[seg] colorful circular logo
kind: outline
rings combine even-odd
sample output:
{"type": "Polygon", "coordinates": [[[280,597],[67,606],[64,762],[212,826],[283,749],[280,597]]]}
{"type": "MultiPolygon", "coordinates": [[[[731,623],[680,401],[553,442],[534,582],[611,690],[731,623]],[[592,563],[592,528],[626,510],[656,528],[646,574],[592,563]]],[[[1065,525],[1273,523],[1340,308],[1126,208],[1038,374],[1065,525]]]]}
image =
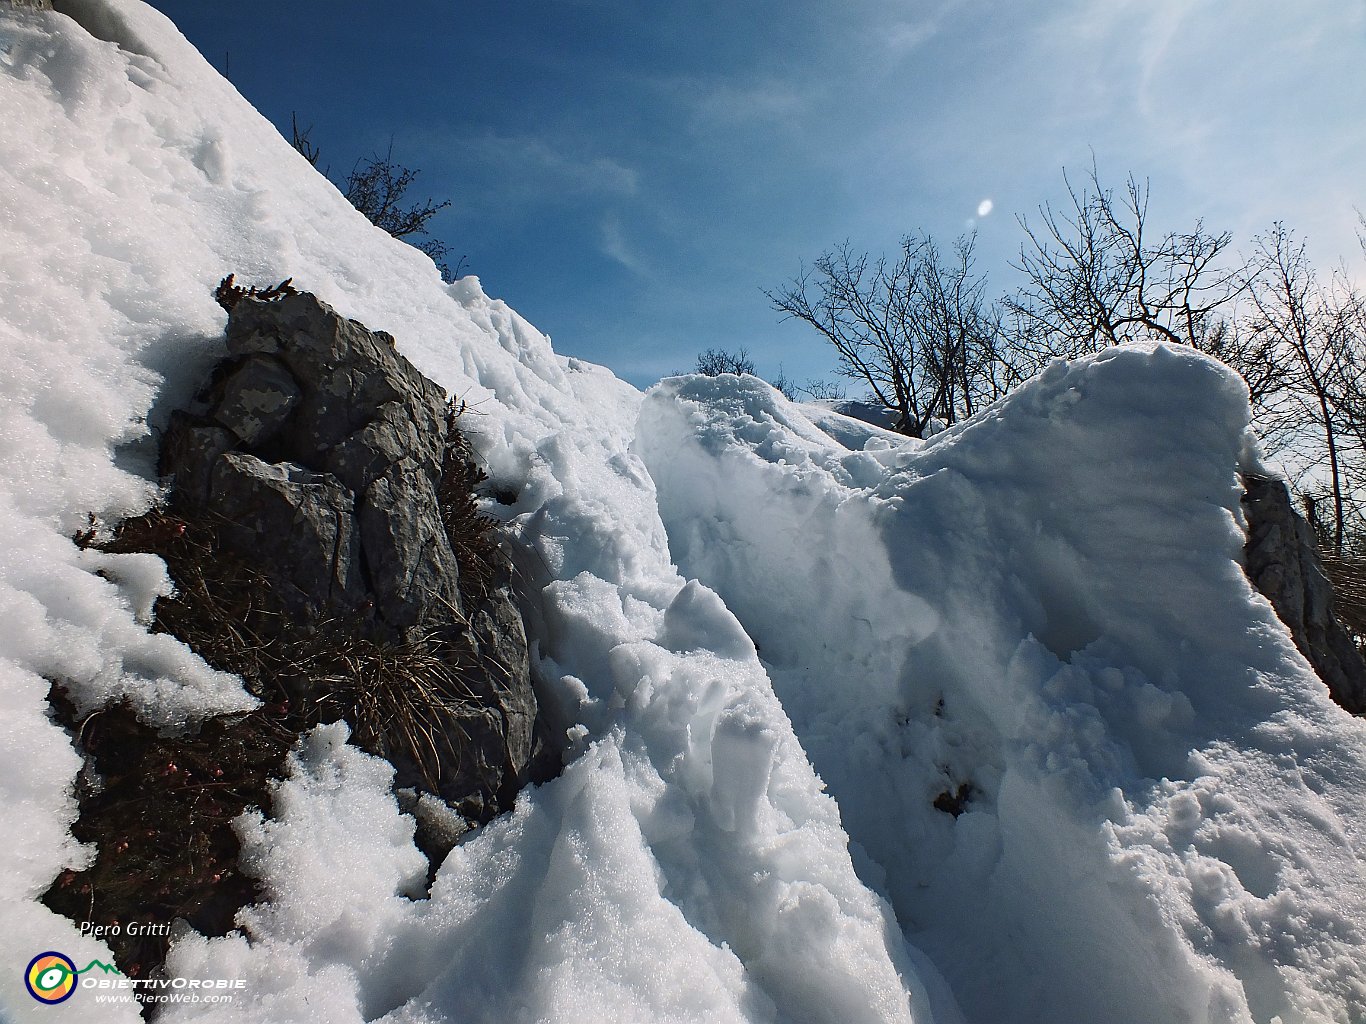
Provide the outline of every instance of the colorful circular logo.
{"type": "Polygon", "coordinates": [[[59,1003],[70,997],[76,989],[77,973],[73,961],[61,953],[50,951],[35,956],[25,971],[25,983],[30,994],[41,1003],[50,1004],[59,1003]]]}

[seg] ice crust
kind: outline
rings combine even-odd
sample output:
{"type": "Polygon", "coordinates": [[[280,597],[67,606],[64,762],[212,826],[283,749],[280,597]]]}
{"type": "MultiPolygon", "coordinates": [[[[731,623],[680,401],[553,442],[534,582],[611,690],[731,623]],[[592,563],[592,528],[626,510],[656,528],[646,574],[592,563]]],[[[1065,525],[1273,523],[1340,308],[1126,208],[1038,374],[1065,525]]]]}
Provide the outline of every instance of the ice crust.
{"type": "MultiPolygon", "coordinates": [[[[0,959],[17,966],[50,948],[84,963],[109,951],[36,901],[57,874],[90,856],[70,837],[78,754],[47,712],[48,679],[60,680],[85,709],[126,698],[168,730],[254,703],[240,685],[146,625],[169,581],[156,558],[83,552],[70,540],[92,512],[107,523],[155,501],[154,436],[219,351],[224,317],[210,295],[221,276],[268,284],[287,278],[374,329],[388,331],[421,370],[467,404],[464,421],[508,505],[489,504],[523,541],[539,676],[571,753],[566,771],[455,849],[422,899],[426,867],[390,791],[390,767],[348,745],[342,724],[309,733],[292,756],[268,817],[242,816],[243,861],[269,892],[225,939],[181,933],[167,963],[172,974],[246,978],[248,991],[231,1005],[170,1007],[161,1019],[248,1022],[752,1022],[1359,1021],[1366,1019],[1366,885],[1362,874],[1366,730],[1335,707],[1240,570],[1236,469],[1254,463],[1244,392],[1214,362],[1159,347],[1055,366],[1011,399],[921,445],[817,406],[794,406],[755,378],[672,378],[643,396],[604,369],[553,353],[549,340],[470,277],[445,286],[428,259],[367,223],[159,14],[135,0],[58,0],[58,12],[0,11],[0,722],[0,959]],[[964,783],[971,795],[958,818],[933,807],[937,796],[964,783]]],[[[0,1019],[136,1021],[130,1004],[97,1004],[85,990],[56,1008],[34,1004],[13,969],[0,974],[0,1019]]]]}

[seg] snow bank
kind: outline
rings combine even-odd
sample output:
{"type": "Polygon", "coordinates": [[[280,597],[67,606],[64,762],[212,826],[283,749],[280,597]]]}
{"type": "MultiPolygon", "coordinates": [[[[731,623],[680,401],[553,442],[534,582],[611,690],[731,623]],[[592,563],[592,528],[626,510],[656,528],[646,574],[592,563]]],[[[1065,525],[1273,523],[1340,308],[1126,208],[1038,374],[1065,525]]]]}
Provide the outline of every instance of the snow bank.
{"type": "Polygon", "coordinates": [[[1366,725],[1338,710],[1242,571],[1238,468],[1252,466],[1245,391],[1229,371],[1193,352],[1160,347],[1113,350],[1070,366],[1060,362],[1003,403],[923,444],[852,428],[823,409],[793,406],[756,378],[676,378],[651,389],[642,408],[637,446],[656,483],[673,553],[683,571],[717,590],[759,647],[778,694],[862,852],[861,874],[890,897],[902,928],[947,977],[969,1021],[1358,1021],[1366,1019],[1366,888],[1362,826],[1366,819],[1366,725]]]}
{"type": "MultiPolygon", "coordinates": [[[[525,570],[542,580],[539,670],[577,747],[564,777],[522,797],[514,814],[480,832],[445,861],[430,900],[411,899],[421,863],[390,793],[387,767],[345,745],[337,727],[312,734],[295,754],[270,821],[247,815],[240,823],[247,863],[262,876],[271,900],[241,916],[244,934],[215,940],[185,933],[171,947],[170,970],[248,979],[249,991],[229,1007],[171,1006],[162,1019],[471,1021],[696,1020],[929,1022],[921,981],[887,906],[856,878],[836,808],[810,767],[747,637],[717,596],[674,571],[650,476],[630,449],[641,396],[604,370],[555,356],[546,338],[469,278],[447,288],[428,259],[370,225],[221,79],[164,18],[135,0],[58,0],[59,13],[0,11],[0,432],[0,653],[7,741],[0,749],[0,826],[7,837],[0,886],[0,954],[11,965],[53,948],[83,963],[109,952],[35,901],[55,876],[84,857],[69,836],[77,755],[46,713],[46,679],[62,679],[85,709],[126,696],[147,719],[170,729],[252,702],[235,678],[213,672],[182,646],[145,628],[152,602],[168,585],[156,561],[83,553],[70,540],[92,512],[106,521],[143,510],[155,499],[152,439],[220,349],[223,317],[210,292],[230,270],[243,282],[293,281],[373,328],[389,331],[416,366],[468,404],[464,422],[512,507],[497,506],[534,552],[525,570]]],[[[9,970],[0,975],[0,1015],[10,1020],[133,1020],[131,1006],[96,1003],[84,989],[58,1007],[37,1006],[9,970]]]]}

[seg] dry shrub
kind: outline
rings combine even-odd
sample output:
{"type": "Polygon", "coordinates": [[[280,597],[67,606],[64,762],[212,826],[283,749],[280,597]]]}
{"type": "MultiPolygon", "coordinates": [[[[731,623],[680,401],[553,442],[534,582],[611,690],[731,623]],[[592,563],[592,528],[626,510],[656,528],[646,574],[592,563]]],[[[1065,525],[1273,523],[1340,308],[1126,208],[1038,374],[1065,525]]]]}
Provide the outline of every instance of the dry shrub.
{"type": "Polygon", "coordinates": [[[465,409],[464,403],[452,401],[446,407],[446,438],[443,453],[442,473],[437,492],[443,523],[459,564],[461,595],[469,602],[478,602],[508,571],[508,560],[498,545],[499,523],[480,510],[476,496],[488,480],[487,474],[476,464],[473,450],[457,424],[465,409]]]}
{"type": "MultiPolygon", "coordinates": [[[[74,837],[99,849],[94,863],[85,871],[63,871],[43,897],[47,907],[76,921],[102,926],[131,923],[169,925],[181,918],[204,935],[222,935],[232,928],[237,909],[260,899],[259,883],[238,870],[239,843],[231,822],[249,807],[270,808],[269,788],[297,734],[267,709],[209,720],[195,736],[163,737],[139,721],[128,704],[116,704],[79,719],[61,687],[54,687],[50,698],[58,719],[74,731],[87,761],[77,783],[81,814],[72,827],[74,837]]],[[[147,978],[164,960],[170,936],[126,933],[105,935],[121,970],[130,977],[147,978]]]]}
{"type": "Polygon", "coordinates": [[[1333,613],[1347,631],[1358,648],[1366,655],[1366,558],[1347,554],[1341,557],[1322,554],[1321,559],[1325,574],[1333,588],[1333,613]]]}
{"type": "Polygon", "coordinates": [[[235,284],[235,274],[229,274],[219,284],[214,293],[215,299],[224,310],[231,312],[242,298],[251,297],[268,301],[299,293],[292,285],[292,278],[288,278],[276,285],[264,288],[259,286],[243,287],[235,284]]]}

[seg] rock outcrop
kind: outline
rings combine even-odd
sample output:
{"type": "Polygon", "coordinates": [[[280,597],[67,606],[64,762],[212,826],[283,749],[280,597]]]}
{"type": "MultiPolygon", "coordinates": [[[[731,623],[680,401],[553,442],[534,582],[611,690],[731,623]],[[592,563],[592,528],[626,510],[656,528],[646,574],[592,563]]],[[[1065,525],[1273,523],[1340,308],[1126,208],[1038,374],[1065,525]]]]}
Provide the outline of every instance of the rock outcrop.
{"type": "Polygon", "coordinates": [[[1243,503],[1248,521],[1248,537],[1245,548],[1245,566],[1248,577],[1272,605],[1278,617],[1288,627],[1299,650],[1309,660],[1337,703],[1354,714],[1366,714],[1366,662],[1334,614],[1334,591],[1323,569],[1311,528],[1293,506],[1287,486],[1283,480],[1245,474],[1243,503]]]}
{"type": "MultiPolygon", "coordinates": [[[[392,651],[402,677],[375,679],[373,686],[388,688],[371,745],[396,764],[398,786],[436,794],[471,820],[483,820],[507,806],[535,769],[537,709],[522,619],[513,597],[509,564],[487,540],[478,573],[460,570],[461,530],[486,529],[449,506],[450,477],[469,470],[469,454],[443,392],[397,352],[392,337],[342,317],[313,296],[301,292],[266,301],[245,296],[233,306],[227,329],[227,357],[216,368],[195,409],[175,413],[162,448],[162,471],[172,482],[172,513],[211,518],[221,548],[263,580],[262,609],[251,626],[255,633],[358,637],[373,650],[392,651]]],[[[294,707],[347,707],[305,671],[286,681],[294,707]]]]}

